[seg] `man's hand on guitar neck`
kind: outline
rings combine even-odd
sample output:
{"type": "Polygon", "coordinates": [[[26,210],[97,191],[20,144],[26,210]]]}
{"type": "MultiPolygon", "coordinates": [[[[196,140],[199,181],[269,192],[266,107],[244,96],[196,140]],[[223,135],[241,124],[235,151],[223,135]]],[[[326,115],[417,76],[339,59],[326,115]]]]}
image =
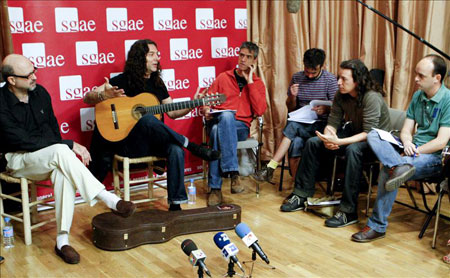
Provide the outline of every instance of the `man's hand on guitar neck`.
{"type": "MultiPolygon", "coordinates": [[[[207,121],[212,119],[212,114],[210,113],[211,109],[211,107],[209,106],[202,106],[198,108],[199,110],[199,115],[204,116],[207,121]]],[[[198,87],[196,92],[194,96],[194,99],[198,99],[203,98],[207,95],[209,88],[210,87],[204,88],[202,91],[200,87],[198,87]]]]}

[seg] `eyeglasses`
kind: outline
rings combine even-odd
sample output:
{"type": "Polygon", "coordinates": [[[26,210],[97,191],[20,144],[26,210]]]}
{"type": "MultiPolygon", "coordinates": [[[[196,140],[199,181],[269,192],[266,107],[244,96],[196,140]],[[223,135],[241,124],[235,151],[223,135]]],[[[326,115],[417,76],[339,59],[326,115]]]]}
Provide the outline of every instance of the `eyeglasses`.
{"type": "Polygon", "coordinates": [[[30,73],[29,74],[24,76],[25,75],[20,75],[10,74],[9,76],[17,77],[20,78],[31,79],[32,76],[36,74],[37,70],[36,66],[35,68],[34,66],[34,70],[30,73]]]}

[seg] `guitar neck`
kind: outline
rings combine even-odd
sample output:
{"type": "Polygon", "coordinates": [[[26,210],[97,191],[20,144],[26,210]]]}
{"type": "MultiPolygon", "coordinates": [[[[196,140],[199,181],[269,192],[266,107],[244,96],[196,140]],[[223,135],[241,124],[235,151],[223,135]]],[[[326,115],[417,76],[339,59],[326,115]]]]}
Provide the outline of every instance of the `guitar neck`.
{"type": "Polygon", "coordinates": [[[188,108],[191,109],[195,107],[200,106],[205,104],[204,99],[195,99],[195,100],[176,102],[175,102],[153,106],[148,106],[144,108],[146,113],[155,115],[156,114],[160,114],[172,111],[186,109],[188,108]]]}

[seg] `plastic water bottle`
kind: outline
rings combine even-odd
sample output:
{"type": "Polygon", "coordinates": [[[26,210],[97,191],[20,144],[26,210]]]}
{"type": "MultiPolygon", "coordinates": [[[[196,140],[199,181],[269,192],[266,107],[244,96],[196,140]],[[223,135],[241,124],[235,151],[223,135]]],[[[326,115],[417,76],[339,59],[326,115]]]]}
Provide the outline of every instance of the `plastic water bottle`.
{"type": "Polygon", "coordinates": [[[4,248],[9,248],[14,247],[14,233],[12,224],[10,223],[10,219],[9,217],[5,217],[5,225],[3,229],[3,236],[4,248]]]}
{"type": "Polygon", "coordinates": [[[196,188],[193,179],[190,179],[190,185],[188,187],[188,204],[195,204],[196,202],[196,188]]]}

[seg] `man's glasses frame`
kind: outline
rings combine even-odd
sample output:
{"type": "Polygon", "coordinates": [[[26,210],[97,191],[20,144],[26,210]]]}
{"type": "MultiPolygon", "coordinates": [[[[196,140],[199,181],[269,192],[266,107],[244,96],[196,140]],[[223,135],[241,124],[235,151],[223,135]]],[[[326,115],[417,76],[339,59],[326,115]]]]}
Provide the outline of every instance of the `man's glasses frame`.
{"type": "Polygon", "coordinates": [[[19,77],[17,78],[31,79],[32,75],[36,74],[36,73],[38,69],[39,68],[34,67],[34,70],[30,73],[27,75],[20,75],[10,74],[7,76],[19,77]]]}

